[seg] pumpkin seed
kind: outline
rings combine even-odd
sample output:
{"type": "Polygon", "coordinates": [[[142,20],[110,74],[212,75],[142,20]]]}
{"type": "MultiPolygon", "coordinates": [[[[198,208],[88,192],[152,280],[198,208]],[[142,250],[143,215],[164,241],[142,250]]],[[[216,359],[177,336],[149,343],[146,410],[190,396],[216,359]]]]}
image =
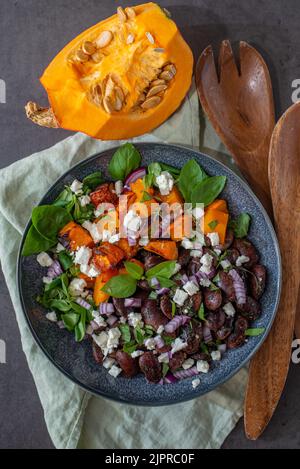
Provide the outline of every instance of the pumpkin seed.
{"type": "Polygon", "coordinates": [[[159,76],[159,78],[164,80],[168,82],[169,81],[171,81],[174,77],[174,75],[168,70],[166,70],[162,72],[159,76]]]}
{"type": "Polygon", "coordinates": [[[103,48],[108,46],[111,42],[113,38],[113,33],[110,31],[103,31],[100,35],[96,41],[96,46],[99,48],[103,48]]]}
{"type": "Polygon", "coordinates": [[[157,86],[153,86],[149,91],[147,95],[147,98],[149,98],[153,96],[155,96],[164,91],[167,89],[167,85],[155,85],[157,86]]]}
{"type": "Polygon", "coordinates": [[[114,107],[111,101],[110,97],[104,97],[103,102],[103,106],[105,110],[108,114],[112,114],[114,111],[114,107]]]}
{"type": "Polygon", "coordinates": [[[117,9],[117,13],[120,21],[123,23],[127,21],[127,19],[128,19],[126,14],[123,8],[122,7],[118,7],[117,9]]]}
{"type": "Polygon", "coordinates": [[[102,93],[101,88],[99,84],[94,84],[96,85],[93,85],[90,91],[89,96],[90,100],[97,106],[100,107],[102,103],[102,93]]]}
{"type": "Polygon", "coordinates": [[[123,106],[123,102],[117,95],[114,103],[114,110],[118,112],[121,111],[121,110],[123,106]]]}
{"type": "Polygon", "coordinates": [[[146,32],[146,36],[149,41],[151,44],[155,44],[155,40],[153,36],[150,32],[146,32]]]}
{"type": "Polygon", "coordinates": [[[164,71],[168,71],[172,73],[173,77],[176,75],[177,71],[176,67],[174,66],[176,65],[170,64],[169,64],[164,67],[164,71]]]}
{"type": "Polygon", "coordinates": [[[88,55],[92,55],[96,52],[97,48],[96,48],[95,44],[90,41],[85,41],[83,44],[82,49],[84,53],[88,55]]]}
{"type": "Polygon", "coordinates": [[[111,97],[113,93],[115,88],[115,84],[111,77],[109,77],[106,84],[105,91],[105,97],[111,97]]]}
{"type": "Polygon", "coordinates": [[[157,79],[155,80],[151,83],[151,87],[155,86],[164,85],[167,83],[163,80],[161,79],[157,79]]]}
{"type": "Polygon", "coordinates": [[[89,59],[89,55],[85,54],[82,49],[80,49],[76,52],[75,57],[76,61],[83,63],[86,63],[89,59]]]}
{"type": "Polygon", "coordinates": [[[125,7],[125,13],[126,13],[128,18],[130,19],[134,19],[136,16],[135,10],[131,7],[127,7],[126,9],[125,7]]]}
{"type": "Polygon", "coordinates": [[[127,45],[129,45],[133,43],[135,39],[135,36],[133,34],[129,34],[126,41],[127,45]]]}
{"type": "Polygon", "coordinates": [[[152,109],[153,108],[160,104],[161,100],[161,98],[157,96],[154,96],[147,99],[146,100],[142,105],[141,103],[141,108],[144,110],[152,109]]]}
{"type": "Polygon", "coordinates": [[[99,50],[97,51],[91,56],[92,60],[96,63],[100,63],[103,60],[104,56],[99,50]]]}
{"type": "Polygon", "coordinates": [[[115,93],[117,98],[121,100],[123,104],[125,97],[123,90],[118,86],[116,86],[115,89],[115,93]]]}

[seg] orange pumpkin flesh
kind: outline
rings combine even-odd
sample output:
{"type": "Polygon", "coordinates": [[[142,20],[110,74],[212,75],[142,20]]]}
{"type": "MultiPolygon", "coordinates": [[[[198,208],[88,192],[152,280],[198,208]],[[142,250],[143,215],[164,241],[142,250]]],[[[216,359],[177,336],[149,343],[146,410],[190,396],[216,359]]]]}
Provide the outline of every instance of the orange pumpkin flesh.
{"type": "Polygon", "coordinates": [[[193,66],[193,57],[190,49],[183,39],[175,24],[155,2],[134,7],[135,17],[124,22],[116,15],[103,21],[81,34],[63,49],[44,72],[41,81],[47,92],[53,113],[59,127],[70,130],[83,132],[93,137],[106,140],[125,139],[146,133],[160,125],[177,109],[188,92],[191,82],[193,66]],[[143,92],[148,92],[154,82],[169,64],[174,65],[175,75],[171,80],[166,80],[166,88],[156,100],[162,99],[158,105],[149,109],[141,109],[140,97],[143,92]],[[113,40],[105,47],[97,51],[105,56],[100,63],[95,63],[91,58],[83,63],[79,62],[76,54],[84,48],[85,40],[95,44],[103,31],[112,31],[113,40]],[[116,106],[116,87],[121,88],[124,98],[121,109],[108,111],[104,104],[104,98],[116,106]],[[112,93],[107,99],[108,80],[113,89],[112,93]],[[129,38],[134,41],[128,45],[129,38]]]}

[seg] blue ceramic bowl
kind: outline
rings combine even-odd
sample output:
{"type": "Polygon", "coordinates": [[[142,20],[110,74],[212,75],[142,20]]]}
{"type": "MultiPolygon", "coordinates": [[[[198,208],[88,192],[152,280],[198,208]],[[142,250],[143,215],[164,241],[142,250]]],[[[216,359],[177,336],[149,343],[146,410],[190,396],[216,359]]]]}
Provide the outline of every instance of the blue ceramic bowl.
{"type": "MultiPolygon", "coordinates": [[[[266,291],[262,299],[262,316],[253,326],[265,328],[265,333],[259,337],[250,338],[246,344],[240,348],[226,353],[223,360],[215,364],[209,374],[201,376],[201,385],[193,391],[192,378],[169,385],[149,385],[142,375],[130,380],[121,377],[114,379],[93,360],[91,342],[85,341],[79,345],[75,341],[73,335],[46,320],[44,309],[34,300],[42,288],[43,269],[37,263],[35,257],[26,258],[18,257],[18,280],[19,292],[25,316],[36,341],[52,363],[67,377],[88,391],[117,401],[138,405],[157,406],[177,403],[195,398],[209,392],[229,379],[245,365],[263,343],[273,323],[279,301],[281,282],[281,266],[279,249],[275,233],[271,223],[261,204],[246,184],[230,170],[222,164],[203,154],[186,148],[169,145],[146,143],[137,145],[142,155],[145,166],[154,161],[165,162],[180,168],[190,159],[195,158],[209,175],[226,175],[228,180],[223,196],[229,202],[230,214],[237,215],[244,210],[253,216],[249,238],[259,250],[262,262],[268,269],[268,279],[266,291]]],[[[84,161],[77,165],[55,183],[42,200],[40,204],[51,204],[66,185],[71,183],[75,178],[81,179],[92,172],[101,169],[109,181],[107,171],[108,164],[115,150],[108,150],[84,161]]],[[[23,242],[29,228],[29,224],[24,235],[23,242]]]]}

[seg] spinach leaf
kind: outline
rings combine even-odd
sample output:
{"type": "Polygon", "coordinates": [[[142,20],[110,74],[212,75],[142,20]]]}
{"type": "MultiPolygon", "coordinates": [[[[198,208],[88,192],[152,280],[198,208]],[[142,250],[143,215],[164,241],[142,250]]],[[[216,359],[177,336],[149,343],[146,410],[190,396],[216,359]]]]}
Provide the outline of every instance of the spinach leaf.
{"type": "Polygon", "coordinates": [[[137,149],[130,143],[126,143],[119,148],[114,155],[111,160],[109,166],[109,172],[112,178],[116,180],[124,180],[129,174],[140,166],[141,162],[141,156],[137,149]]]}
{"type": "Polygon", "coordinates": [[[25,257],[33,255],[38,254],[44,251],[47,251],[56,244],[57,240],[49,240],[40,235],[33,225],[32,225],[29,230],[25,240],[22,252],[22,255],[25,257]]]}
{"type": "Polygon", "coordinates": [[[115,298],[128,298],[134,295],[136,291],[137,287],[137,280],[129,275],[124,274],[111,278],[101,290],[115,298]]]}
{"type": "Polygon", "coordinates": [[[176,261],[165,261],[148,270],[146,274],[147,279],[158,278],[158,277],[162,278],[169,279],[174,275],[176,265],[176,261]]]}
{"type": "Polygon", "coordinates": [[[251,221],[251,218],[249,214],[245,213],[241,213],[237,219],[235,220],[231,220],[230,222],[230,226],[234,231],[235,237],[238,238],[243,238],[247,236],[249,229],[251,221]]]}
{"type": "Polygon", "coordinates": [[[75,327],[75,339],[77,342],[81,342],[84,339],[86,331],[86,310],[83,311],[81,315],[80,320],[76,326],[75,327]]]}
{"type": "Polygon", "coordinates": [[[250,337],[254,337],[262,335],[265,331],[265,328],[253,328],[245,331],[245,335],[250,337]]]}
{"type": "Polygon", "coordinates": [[[143,277],[144,271],[142,267],[132,262],[124,262],[125,268],[129,275],[134,278],[134,279],[139,280],[143,277]]]}
{"type": "Polygon", "coordinates": [[[66,251],[63,251],[58,254],[58,259],[61,265],[65,271],[69,269],[74,263],[72,256],[66,251]]]}
{"type": "Polygon", "coordinates": [[[74,330],[80,319],[80,316],[77,314],[73,312],[71,312],[63,315],[62,314],[62,319],[67,330],[71,332],[74,331],[74,330]]]}
{"type": "Polygon", "coordinates": [[[99,171],[98,171],[91,174],[85,178],[83,180],[83,185],[84,193],[86,188],[92,190],[96,189],[99,185],[101,185],[104,180],[101,172],[99,171]]]}
{"type": "Polygon", "coordinates": [[[57,277],[57,278],[53,280],[50,284],[46,284],[45,287],[45,292],[49,292],[54,289],[60,286],[61,286],[61,281],[60,277],[57,277]]]}
{"type": "Polygon", "coordinates": [[[66,209],[61,207],[57,207],[52,205],[48,205],[44,206],[39,206],[34,209],[32,213],[32,221],[33,225],[39,234],[50,241],[56,241],[57,236],[59,231],[68,223],[73,220],[71,216],[66,209]]]}
{"type": "Polygon", "coordinates": [[[223,190],[225,186],[227,179],[225,176],[215,176],[213,177],[209,177],[205,179],[201,182],[193,189],[191,197],[191,201],[194,205],[198,203],[202,203],[206,206],[210,205],[218,196],[223,190]]]}
{"type": "Polygon", "coordinates": [[[131,335],[130,328],[128,324],[121,324],[118,326],[122,334],[122,338],[125,344],[131,342],[131,335]]]}
{"type": "Polygon", "coordinates": [[[192,193],[194,188],[200,183],[204,180],[208,178],[207,174],[204,171],[200,166],[195,160],[190,160],[185,164],[180,173],[179,181],[178,186],[184,198],[187,203],[192,203],[192,193]]]}
{"type": "Polygon", "coordinates": [[[50,308],[53,309],[59,310],[61,312],[67,312],[71,310],[72,308],[69,302],[65,300],[61,300],[55,299],[53,301],[52,299],[49,305],[50,308]]]}

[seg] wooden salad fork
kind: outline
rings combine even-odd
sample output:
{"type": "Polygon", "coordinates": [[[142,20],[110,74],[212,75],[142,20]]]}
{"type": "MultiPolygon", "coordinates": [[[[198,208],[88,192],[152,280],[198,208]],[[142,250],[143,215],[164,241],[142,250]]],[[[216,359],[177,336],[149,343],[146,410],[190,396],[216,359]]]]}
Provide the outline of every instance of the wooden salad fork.
{"type": "Polygon", "coordinates": [[[219,58],[219,74],[216,68],[212,46],[208,46],[199,58],[196,69],[196,84],[202,107],[208,116],[215,130],[225,145],[229,150],[242,173],[271,216],[272,208],[268,177],[268,157],[270,141],[275,125],[275,112],[271,80],[267,66],[261,56],[255,49],[245,42],[240,42],[239,50],[240,71],[238,68],[233,53],[230,42],[226,40],[222,42],[219,58]]]}
{"type": "Polygon", "coordinates": [[[299,237],[300,223],[300,102],[291,107],[282,117],[275,128],[271,142],[269,160],[269,174],[273,205],[275,223],[282,256],[283,280],[281,298],[277,315],[271,333],[251,363],[245,410],[245,425],[247,437],[255,439],[263,432],[270,420],[280,399],[286,380],[289,368],[294,327],[300,276],[300,241],[299,237]]]}

